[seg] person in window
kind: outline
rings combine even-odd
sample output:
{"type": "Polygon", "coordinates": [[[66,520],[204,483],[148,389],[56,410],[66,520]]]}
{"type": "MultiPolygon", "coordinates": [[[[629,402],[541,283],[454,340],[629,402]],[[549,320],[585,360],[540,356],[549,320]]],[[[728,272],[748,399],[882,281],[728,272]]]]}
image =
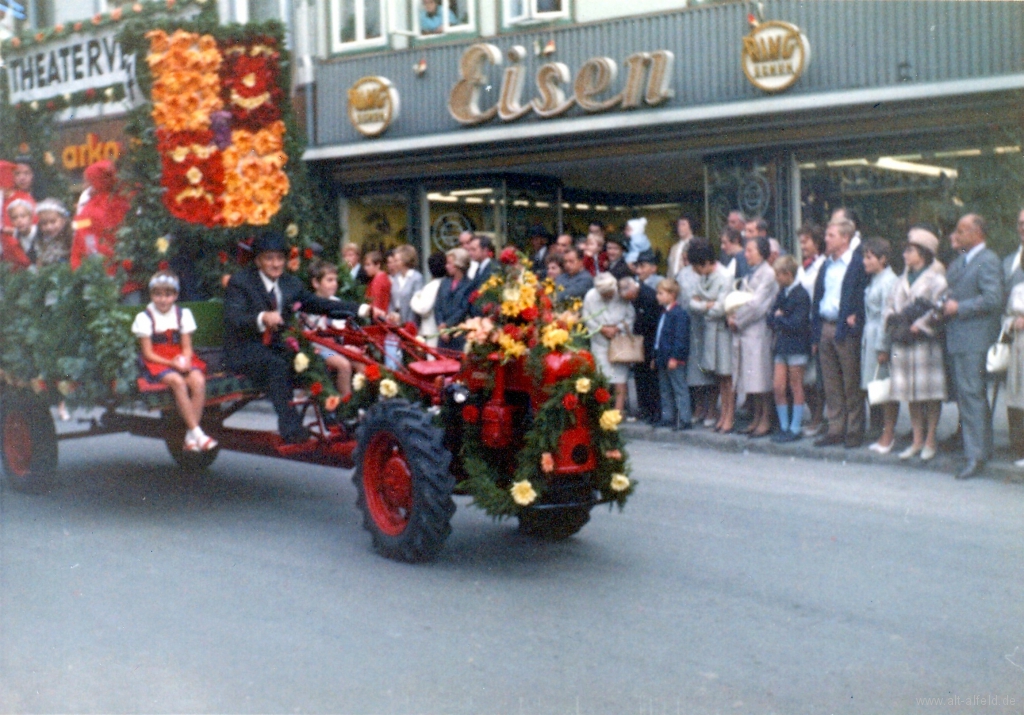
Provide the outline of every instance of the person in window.
{"type": "MultiPolygon", "coordinates": [[[[438,34],[444,31],[444,10],[440,5],[438,0],[423,0],[419,13],[419,21],[421,34],[438,34]]],[[[458,25],[459,21],[453,11],[449,8],[447,11],[449,26],[458,25]]]]}

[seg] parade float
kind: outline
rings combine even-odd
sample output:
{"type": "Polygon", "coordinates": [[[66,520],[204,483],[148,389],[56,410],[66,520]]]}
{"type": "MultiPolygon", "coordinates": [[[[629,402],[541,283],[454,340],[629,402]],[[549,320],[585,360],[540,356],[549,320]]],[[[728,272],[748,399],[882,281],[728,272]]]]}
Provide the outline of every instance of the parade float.
{"type": "MultiPolygon", "coordinates": [[[[210,467],[221,448],[354,469],[358,503],[375,548],[385,556],[411,562],[434,558],[444,546],[458,493],[495,518],[517,517],[524,532],[547,539],[567,538],[584,527],[595,504],[624,505],[634,488],[607,382],[595,369],[577,313],[556,310],[555,286],[539,282],[524,257],[510,246],[501,253],[499,270],[473,296],[475,317],[452,329],[467,336],[464,353],[428,347],[413,327],[350,319],[343,328],[288,329],[300,409],[313,437],[306,443],[286,444],[276,433],[228,428],[224,421],[261,395],[243,378],[220,369],[223,322],[219,297],[229,275],[248,262],[252,237],[271,229],[288,238],[287,270],[301,274],[317,248],[338,246],[300,159],[302,146],[289,100],[289,59],[280,25],[222,26],[205,0],[170,0],[127,6],[70,27],[59,27],[4,42],[3,152],[31,165],[49,192],[68,191],[58,174],[52,138],[56,114],[97,101],[131,105],[124,124],[125,144],[114,158],[92,149],[99,163],[117,158],[117,181],[91,185],[75,216],[75,234],[92,237],[82,260],[22,270],[0,263],[0,371],[0,455],[7,482],[18,489],[40,490],[57,468],[58,441],[116,433],[158,437],[187,474],[210,467]],[[209,368],[204,430],[221,444],[217,450],[183,452],[183,426],[167,388],[138,379],[131,319],[137,310],[122,303],[153,271],[170,267],[180,272],[194,293],[210,299],[188,303],[199,324],[193,341],[209,368]],[[330,347],[358,367],[350,395],[340,398],[317,347],[330,347]],[[77,429],[56,430],[50,406],[60,403],[102,409],[77,429]],[[76,56],[94,57],[113,84],[75,89],[76,56]],[[60,95],[43,92],[52,83],[68,85],[60,95]]],[[[82,159],[74,150],[60,152],[63,165],[82,159]]]]}

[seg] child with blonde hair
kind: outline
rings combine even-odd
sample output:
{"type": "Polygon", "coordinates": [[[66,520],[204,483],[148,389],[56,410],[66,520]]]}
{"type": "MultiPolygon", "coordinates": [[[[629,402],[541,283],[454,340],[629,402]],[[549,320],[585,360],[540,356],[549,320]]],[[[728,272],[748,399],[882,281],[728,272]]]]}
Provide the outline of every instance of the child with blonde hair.
{"type": "Polygon", "coordinates": [[[213,450],[218,442],[204,433],[200,425],[205,401],[205,364],[193,354],[191,338],[198,327],[189,308],[182,308],[176,304],[180,288],[179,278],[171,271],[159,271],[149,280],[150,303],[145,310],[136,316],[131,330],[140,342],[140,373],[148,382],[165,384],[173,393],[178,410],[187,428],[183,449],[193,452],[213,450]]]}

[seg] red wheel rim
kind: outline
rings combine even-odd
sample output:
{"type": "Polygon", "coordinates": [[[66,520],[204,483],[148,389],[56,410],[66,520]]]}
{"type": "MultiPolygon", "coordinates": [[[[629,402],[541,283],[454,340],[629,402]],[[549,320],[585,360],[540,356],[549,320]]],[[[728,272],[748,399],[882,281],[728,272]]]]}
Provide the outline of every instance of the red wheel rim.
{"type": "Polygon", "coordinates": [[[363,457],[363,482],[368,511],[378,528],[386,535],[399,536],[408,524],[412,508],[412,477],[404,452],[395,436],[386,432],[380,432],[373,437],[363,457]]]}
{"type": "Polygon", "coordinates": [[[28,475],[31,469],[32,449],[32,435],[27,420],[20,413],[9,413],[4,417],[3,428],[3,445],[5,461],[8,469],[14,476],[22,477],[28,475]]]}

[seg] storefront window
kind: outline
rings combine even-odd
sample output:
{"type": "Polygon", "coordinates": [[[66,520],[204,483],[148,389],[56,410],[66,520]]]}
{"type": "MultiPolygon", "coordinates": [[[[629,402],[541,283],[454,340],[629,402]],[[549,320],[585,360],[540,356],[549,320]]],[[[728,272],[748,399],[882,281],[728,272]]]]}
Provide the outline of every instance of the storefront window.
{"type": "Polygon", "coordinates": [[[284,20],[280,0],[249,0],[248,5],[249,21],[262,22],[269,20],[284,20]]]}
{"type": "Polygon", "coordinates": [[[455,187],[431,188],[427,193],[429,211],[430,251],[445,251],[458,246],[458,236],[463,230],[491,236],[497,246],[504,242],[504,194],[500,186],[462,185],[455,187]]]}
{"type": "Polygon", "coordinates": [[[505,25],[523,24],[557,19],[568,15],[568,6],[569,0],[504,0],[505,25]]]}
{"type": "Polygon", "coordinates": [[[346,201],[345,233],[344,241],[354,243],[360,246],[363,252],[374,250],[385,252],[399,245],[410,243],[415,246],[417,242],[408,235],[409,199],[406,193],[376,194],[351,198],[346,201]]]}
{"type": "Polygon", "coordinates": [[[418,9],[415,15],[415,31],[424,37],[437,36],[453,31],[472,31],[475,25],[474,10],[475,4],[474,0],[417,0],[418,9]]]}
{"type": "Polygon", "coordinates": [[[1020,209],[1019,188],[1024,180],[1024,158],[1021,153],[1022,143],[1018,137],[1006,137],[1007,144],[966,147],[951,150],[876,156],[844,156],[815,161],[800,160],[801,211],[803,220],[826,224],[836,207],[845,206],[855,209],[862,235],[883,237],[893,244],[894,263],[902,266],[899,259],[907,232],[914,224],[925,223],[933,226],[943,238],[940,258],[949,258],[948,236],[961,215],[970,212],[980,213],[986,220],[989,246],[1004,256],[1017,246],[1016,217],[1020,209]]]}
{"type": "Polygon", "coordinates": [[[384,43],[383,27],[384,21],[383,0],[332,0],[332,51],[341,51],[362,45],[376,45],[384,43]]]}

